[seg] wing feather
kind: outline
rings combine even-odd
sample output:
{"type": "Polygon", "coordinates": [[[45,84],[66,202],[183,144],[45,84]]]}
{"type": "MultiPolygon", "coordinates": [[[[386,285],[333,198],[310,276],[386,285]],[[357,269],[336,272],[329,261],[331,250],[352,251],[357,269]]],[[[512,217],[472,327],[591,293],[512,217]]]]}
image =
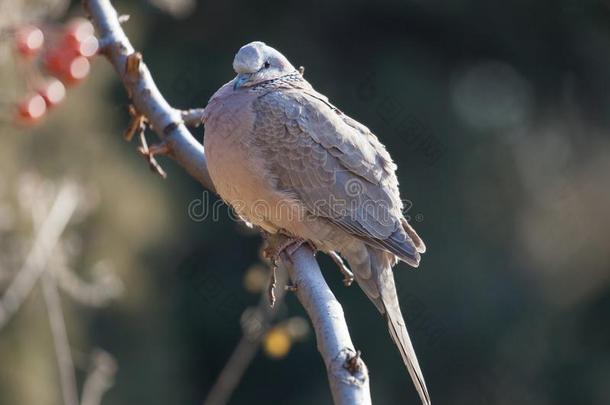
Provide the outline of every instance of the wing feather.
{"type": "Polygon", "coordinates": [[[368,129],[342,113],[316,93],[285,89],[267,93],[258,98],[254,105],[257,116],[254,129],[255,139],[265,153],[269,171],[275,178],[279,188],[298,197],[313,214],[327,218],[342,229],[369,244],[391,252],[416,267],[419,261],[419,254],[412,240],[402,226],[402,208],[395,171],[396,167],[385,148],[368,129]]]}

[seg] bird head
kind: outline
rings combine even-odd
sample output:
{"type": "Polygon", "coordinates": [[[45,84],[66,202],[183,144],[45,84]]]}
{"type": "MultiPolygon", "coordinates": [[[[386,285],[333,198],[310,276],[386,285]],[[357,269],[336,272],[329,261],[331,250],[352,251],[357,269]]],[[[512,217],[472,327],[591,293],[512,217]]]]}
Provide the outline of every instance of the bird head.
{"type": "Polygon", "coordinates": [[[275,49],[259,41],[255,41],[241,47],[234,58],[233,67],[237,75],[233,83],[234,90],[244,87],[248,87],[294,73],[296,70],[283,54],[275,49]]]}

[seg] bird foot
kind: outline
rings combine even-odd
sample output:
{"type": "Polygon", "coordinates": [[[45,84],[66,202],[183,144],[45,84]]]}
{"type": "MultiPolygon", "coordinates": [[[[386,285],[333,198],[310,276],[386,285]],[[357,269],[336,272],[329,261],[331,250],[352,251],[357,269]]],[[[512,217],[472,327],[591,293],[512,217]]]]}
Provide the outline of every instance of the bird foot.
{"type": "Polygon", "coordinates": [[[271,269],[271,274],[267,291],[269,303],[270,307],[274,307],[276,300],[275,292],[277,277],[276,279],[276,274],[277,266],[274,264],[271,269]]]}
{"type": "Polygon", "coordinates": [[[270,261],[273,266],[277,267],[280,258],[284,252],[289,260],[291,255],[295,253],[297,249],[305,243],[310,243],[303,239],[293,237],[278,233],[276,234],[271,234],[265,233],[264,235],[267,245],[263,250],[263,256],[270,261]]]}
{"type": "MultiPolygon", "coordinates": [[[[303,239],[296,238],[279,233],[273,234],[263,233],[267,245],[263,250],[263,256],[271,262],[271,273],[267,293],[270,305],[272,308],[274,306],[276,299],[275,293],[276,283],[276,273],[279,261],[283,254],[286,259],[290,260],[290,256],[302,245],[309,242],[303,239]]],[[[296,291],[296,286],[285,286],[288,291],[296,291]]]]}
{"type": "Polygon", "coordinates": [[[336,252],[332,251],[328,253],[335,263],[336,263],[344,277],[343,282],[345,286],[350,287],[354,280],[354,275],[350,270],[345,264],[342,258],[336,252]]]}

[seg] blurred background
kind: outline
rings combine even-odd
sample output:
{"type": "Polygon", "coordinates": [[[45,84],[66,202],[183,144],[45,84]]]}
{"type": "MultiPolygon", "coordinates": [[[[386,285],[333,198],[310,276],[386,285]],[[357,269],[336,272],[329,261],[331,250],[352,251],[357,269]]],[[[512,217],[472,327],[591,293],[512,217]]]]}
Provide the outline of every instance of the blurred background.
{"type": "MultiPolygon", "coordinates": [[[[296,66],[304,65],[306,78],[345,112],[370,127],[386,145],[399,166],[398,174],[410,219],[429,247],[418,271],[401,264],[394,269],[403,309],[434,404],[610,404],[610,137],[610,2],[602,0],[321,1],[269,1],[115,0],[120,13],[132,16],[123,26],[171,104],[180,108],[203,107],[216,89],[233,77],[232,57],[243,44],[259,39],[282,51],[296,66]]],[[[31,92],[47,82],[53,68],[48,48],[69,30],[71,18],[84,15],[79,3],[62,0],[0,0],[0,293],[0,404],[68,404],[59,381],[71,375],[59,372],[56,357],[64,320],[81,403],[126,404],[202,404],[241,337],[245,314],[258,303],[269,270],[260,257],[261,238],[229,218],[229,210],[220,204],[217,219],[204,215],[216,200],[171,162],[161,158],[168,180],[152,175],[133,144],[120,138],[129,120],[128,99],[109,63],[88,54],[89,68],[82,77],[66,78],[66,99],[41,113],[31,92]],[[68,222],[55,244],[32,249],[46,219],[55,215],[68,222]],[[19,34],[29,23],[41,28],[46,41],[36,56],[36,36],[19,49],[19,34]],[[46,276],[27,282],[47,249],[46,276]],[[60,199],[75,209],[61,213],[51,207],[60,199]]],[[[325,370],[299,302],[289,293],[229,403],[325,404],[331,402],[325,370]]],[[[319,257],[327,280],[343,305],[354,342],[370,368],[372,397],[376,404],[420,403],[377,311],[356,286],[347,289],[329,258],[319,257]]]]}

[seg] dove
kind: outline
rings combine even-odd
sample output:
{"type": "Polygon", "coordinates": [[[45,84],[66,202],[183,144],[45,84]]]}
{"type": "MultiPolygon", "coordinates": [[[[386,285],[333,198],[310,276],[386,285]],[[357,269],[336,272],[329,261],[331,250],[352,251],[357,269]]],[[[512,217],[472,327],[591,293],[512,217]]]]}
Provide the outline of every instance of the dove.
{"type": "Polygon", "coordinates": [[[233,68],[237,76],[218,90],[210,99],[204,113],[204,146],[208,160],[208,170],[218,194],[246,222],[271,234],[285,234],[292,241],[306,241],[320,251],[333,255],[339,254],[349,265],[358,284],[386,320],[390,335],[398,349],[423,403],[430,404],[430,396],[400,309],[392,268],[400,260],[416,268],[427,247],[403,215],[395,164],[384,146],[368,128],[345,114],[311,86],[283,54],[262,42],[255,41],[241,47],[234,58],[233,68]]]}

